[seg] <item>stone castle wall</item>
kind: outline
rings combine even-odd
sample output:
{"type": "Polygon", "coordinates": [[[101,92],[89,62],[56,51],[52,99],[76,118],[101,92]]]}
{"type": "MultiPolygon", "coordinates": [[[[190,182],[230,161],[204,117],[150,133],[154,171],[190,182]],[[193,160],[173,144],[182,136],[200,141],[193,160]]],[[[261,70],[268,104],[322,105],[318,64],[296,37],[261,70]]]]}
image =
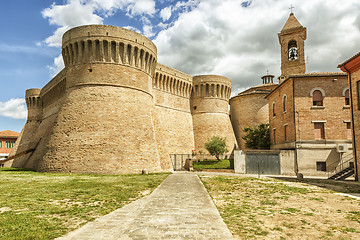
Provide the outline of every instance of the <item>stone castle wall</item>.
{"type": "Polygon", "coordinates": [[[159,148],[160,154],[162,158],[168,158],[170,154],[189,154],[194,148],[194,139],[192,119],[190,108],[190,97],[192,89],[192,77],[188,75],[176,70],[158,63],[156,69],[153,81],[153,86],[155,98],[156,122],[155,126],[156,130],[156,136],[159,148]]]}
{"type": "MultiPolygon", "coordinates": [[[[111,174],[141,173],[144,168],[150,172],[172,171],[170,154],[189,154],[202,139],[207,139],[209,134],[227,137],[231,149],[236,141],[230,123],[228,112],[228,101],[231,89],[231,83],[229,79],[218,77],[216,88],[210,85],[212,93],[201,97],[206,100],[201,101],[199,97],[191,98],[193,90],[193,77],[174,69],[157,63],[156,47],[148,38],[129,30],[111,26],[91,25],[73,28],[64,34],[62,53],[66,68],[41,89],[28,90],[26,99],[29,111],[28,120],[17,143],[18,147],[14,155],[34,148],[34,151],[13,161],[13,167],[25,167],[48,172],[61,172],[111,174]],[[207,106],[211,115],[192,116],[191,100],[201,103],[199,109],[204,108],[206,103],[214,106],[207,106]],[[195,135],[194,131],[198,133],[199,126],[204,130],[204,136],[195,135]],[[208,125],[200,126],[202,121],[209,121],[208,125]],[[194,118],[198,124],[194,125],[194,118]]],[[[198,84],[197,91],[203,88],[198,84]]]]}

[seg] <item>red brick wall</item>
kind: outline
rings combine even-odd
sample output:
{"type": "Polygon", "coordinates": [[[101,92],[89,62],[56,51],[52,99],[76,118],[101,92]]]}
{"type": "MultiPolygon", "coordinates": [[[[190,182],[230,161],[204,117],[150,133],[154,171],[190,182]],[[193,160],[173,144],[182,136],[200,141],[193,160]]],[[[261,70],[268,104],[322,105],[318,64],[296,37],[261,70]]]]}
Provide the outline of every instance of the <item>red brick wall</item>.
{"type": "Polygon", "coordinates": [[[270,132],[270,136],[272,148],[278,148],[282,145],[295,141],[294,122],[293,97],[293,79],[289,79],[278,87],[273,93],[268,96],[269,104],[269,116],[270,132]],[[283,100],[286,95],[286,109],[284,112],[283,100]],[[275,102],[275,116],[273,116],[273,105],[275,102]],[[285,139],[285,125],[287,127],[286,140],[285,139]],[[274,129],[276,129],[276,139],[274,139],[274,129]]]}
{"type": "Polygon", "coordinates": [[[360,151],[360,113],[359,106],[358,102],[360,97],[358,93],[357,86],[357,82],[360,81],[360,70],[357,70],[351,74],[352,97],[351,99],[353,108],[354,126],[353,124],[354,130],[354,134],[355,142],[354,147],[356,152],[357,162],[357,171],[358,179],[360,179],[360,151]]]}
{"type": "Polygon", "coordinates": [[[345,98],[343,95],[344,90],[348,87],[347,80],[347,76],[336,76],[332,75],[324,77],[317,77],[295,78],[295,110],[300,114],[296,114],[296,120],[297,140],[315,140],[314,123],[324,121],[325,140],[344,140],[348,139],[347,132],[347,122],[351,119],[349,106],[345,106],[345,98]],[[323,107],[313,106],[313,100],[309,93],[316,88],[320,88],[325,92],[325,96],[323,96],[323,107]]]}
{"type": "Polygon", "coordinates": [[[12,138],[0,138],[1,145],[0,149],[0,153],[7,154],[9,154],[11,150],[11,148],[6,148],[6,141],[14,141],[15,143],[16,139],[12,138]]]}

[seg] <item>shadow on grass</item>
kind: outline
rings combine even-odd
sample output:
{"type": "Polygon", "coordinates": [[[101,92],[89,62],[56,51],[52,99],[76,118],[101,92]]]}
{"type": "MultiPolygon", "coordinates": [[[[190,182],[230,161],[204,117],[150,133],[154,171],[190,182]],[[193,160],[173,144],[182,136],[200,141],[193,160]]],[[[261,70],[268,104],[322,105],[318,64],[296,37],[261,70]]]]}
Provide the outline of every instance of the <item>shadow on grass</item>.
{"type": "Polygon", "coordinates": [[[299,182],[323,188],[337,192],[346,193],[360,193],[360,183],[353,180],[339,181],[329,179],[311,178],[305,178],[301,180],[300,180],[295,177],[284,177],[278,176],[280,177],[270,177],[279,180],[291,182],[299,182]]]}
{"type": "Polygon", "coordinates": [[[32,172],[36,172],[37,171],[33,169],[23,168],[9,168],[5,167],[7,168],[0,168],[0,171],[5,171],[20,172],[28,171],[32,172]]]}

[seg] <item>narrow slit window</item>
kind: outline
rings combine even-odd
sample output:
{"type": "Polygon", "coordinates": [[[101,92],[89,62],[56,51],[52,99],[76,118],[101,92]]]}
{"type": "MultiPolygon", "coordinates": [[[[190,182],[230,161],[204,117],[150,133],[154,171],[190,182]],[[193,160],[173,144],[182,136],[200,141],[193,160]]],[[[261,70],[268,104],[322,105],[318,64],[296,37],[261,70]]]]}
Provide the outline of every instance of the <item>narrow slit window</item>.
{"type": "Polygon", "coordinates": [[[345,105],[350,105],[349,90],[348,88],[345,92],[345,105]]]}

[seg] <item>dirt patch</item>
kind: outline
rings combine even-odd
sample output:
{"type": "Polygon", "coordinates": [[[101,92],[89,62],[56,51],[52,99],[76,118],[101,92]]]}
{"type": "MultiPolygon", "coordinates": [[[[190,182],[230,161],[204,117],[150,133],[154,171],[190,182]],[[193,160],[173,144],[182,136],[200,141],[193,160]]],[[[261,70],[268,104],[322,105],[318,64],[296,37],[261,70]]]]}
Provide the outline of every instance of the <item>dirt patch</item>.
{"type": "MultiPolygon", "coordinates": [[[[334,184],[327,183],[328,187],[322,187],[312,184],[296,181],[284,181],[273,179],[266,179],[231,177],[208,177],[202,179],[227,225],[237,239],[360,239],[360,201],[355,199],[338,195],[330,189],[334,184]]],[[[337,187],[341,186],[344,191],[348,191],[348,187],[334,183],[337,187]]]]}

